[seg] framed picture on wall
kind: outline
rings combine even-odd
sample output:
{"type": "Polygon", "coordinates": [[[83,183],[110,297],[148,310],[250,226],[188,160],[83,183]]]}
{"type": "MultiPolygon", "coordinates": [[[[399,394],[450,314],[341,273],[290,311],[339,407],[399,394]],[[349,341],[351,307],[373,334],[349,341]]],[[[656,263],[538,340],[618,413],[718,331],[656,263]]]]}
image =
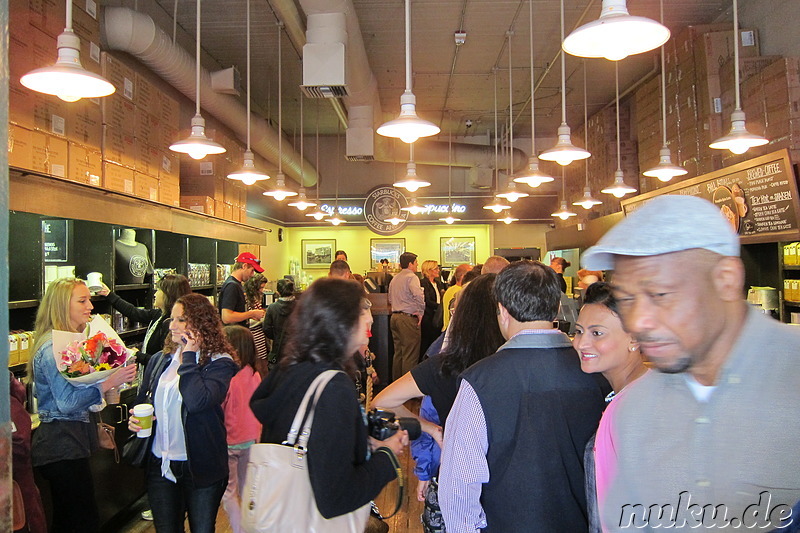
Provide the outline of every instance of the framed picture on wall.
{"type": "Polygon", "coordinates": [[[475,237],[440,237],[440,264],[443,266],[455,266],[464,263],[475,264],[475,237]]]}
{"type": "Polygon", "coordinates": [[[370,239],[370,249],[371,267],[375,267],[383,259],[387,259],[390,264],[395,263],[399,263],[400,255],[405,252],[405,238],[397,238],[395,239],[370,239]]]}
{"type": "Polygon", "coordinates": [[[334,253],[336,249],[336,240],[320,239],[302,239],[301,244],[302,268],[306,269],[321,268],[328,268],[334,259],[334,253]]]}

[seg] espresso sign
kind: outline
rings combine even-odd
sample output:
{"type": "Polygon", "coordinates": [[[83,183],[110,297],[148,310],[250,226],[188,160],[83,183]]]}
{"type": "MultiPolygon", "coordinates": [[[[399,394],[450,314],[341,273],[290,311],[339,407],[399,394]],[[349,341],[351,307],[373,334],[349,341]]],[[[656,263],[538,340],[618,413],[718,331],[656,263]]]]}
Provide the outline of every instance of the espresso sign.
{"type": "Polygon", "coordinates": [[[797,218],[799,208],[797,183],[786,149],[751,160],[622,201],[623,210],[626,215],[634,211],[653,198],[666,194],[699,196],[717,205],[732,227],[740,235],[742,244],[800,240],[800,229],[797,218]]]}

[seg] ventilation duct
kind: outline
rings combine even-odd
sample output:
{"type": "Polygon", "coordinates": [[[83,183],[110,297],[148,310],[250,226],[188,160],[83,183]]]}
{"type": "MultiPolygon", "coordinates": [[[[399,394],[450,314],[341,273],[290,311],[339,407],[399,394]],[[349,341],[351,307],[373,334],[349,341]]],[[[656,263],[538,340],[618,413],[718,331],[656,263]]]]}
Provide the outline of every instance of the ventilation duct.
{"type": "Polygon", "coordinates": [[[347,96],[346,81],[346,48],[345,44],[347,40],[346,21],[344,13],[337,13],[325,13],[309,15],[307,19],[306,43],[303,47],[303,84],[301,88],[304,94],[310,98],[335,98],[347,96]]]}
{"type": "Polygon", "coordinates": [[[346,133],[346,158],[350,161],[375,161],[374,150],[373,109],[372,106],[351,106],[349,109],[349,123],[346,133]]]}

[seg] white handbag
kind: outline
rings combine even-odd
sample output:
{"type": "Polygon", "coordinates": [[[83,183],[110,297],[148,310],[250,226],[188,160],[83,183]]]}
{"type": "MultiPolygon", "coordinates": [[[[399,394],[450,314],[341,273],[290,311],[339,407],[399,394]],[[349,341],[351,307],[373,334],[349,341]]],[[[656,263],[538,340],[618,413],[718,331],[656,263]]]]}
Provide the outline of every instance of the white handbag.
{"type": "Polygon", "coordinates": [[[256,444],[251,446],[243,492],[241,496],[241,528],[247,533],[329,533],[363,533],[369,516],[370,503],[352,512],[326,520],[318,510],[307,470],[307,446],[317,401],[327,384],[338,371],[329,370],[322,373],[312,382],[299,407],[286,440],[281,444],[256,444]],[[300,426],[311,399],[311,408],[301,431],[300,426]]]}

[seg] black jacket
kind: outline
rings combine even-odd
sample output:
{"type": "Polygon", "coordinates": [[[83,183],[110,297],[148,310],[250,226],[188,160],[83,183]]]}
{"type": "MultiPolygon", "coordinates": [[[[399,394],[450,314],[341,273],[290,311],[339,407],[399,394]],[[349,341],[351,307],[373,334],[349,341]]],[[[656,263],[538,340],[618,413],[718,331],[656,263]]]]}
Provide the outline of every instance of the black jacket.
{"type": "Polygon", "coordinates": [[[152,333],[140,352],[137,355],[137,363],[146,365],[150,357],[163,349],[165,340],[169,334],[169,322],[163,314],[161,310],[156,308],[150,309],[141,309],[123,299],[114,292],[110,292],[106,298],[113,307],[123,315],[131,320],[144,324],[148,324],[148,330],[152,327],[156,328],[152,333]]]}
{"type": "Polygon", "coordinates": [[[283,336],[285,323],[294,308],[296,302],[294,299],[290,300],[285,300],[279,299],[268,306],[262,323],[264,332],[267,338],[273,340],[271,349],[268,358],[271,363],[277,362],[283,342],[283,336]]]}

